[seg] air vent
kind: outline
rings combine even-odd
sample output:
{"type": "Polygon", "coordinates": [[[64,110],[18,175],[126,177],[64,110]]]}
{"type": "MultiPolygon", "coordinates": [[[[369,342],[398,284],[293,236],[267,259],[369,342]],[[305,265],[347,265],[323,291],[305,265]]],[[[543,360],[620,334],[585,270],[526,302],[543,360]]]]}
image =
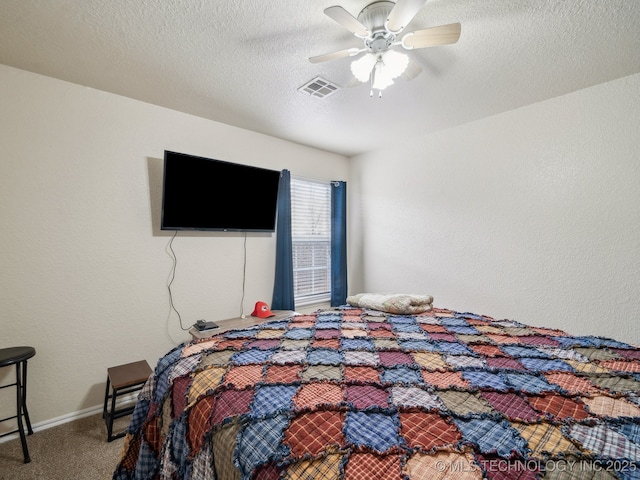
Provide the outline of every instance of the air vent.
{"type": "Polygon", "coordinates": [[[339,87],[327,80],[320,77],[317,77],[298,88],[298,90],[311,96],[320,98],[324,98],[328,96],[337,91],[339,87]]]}

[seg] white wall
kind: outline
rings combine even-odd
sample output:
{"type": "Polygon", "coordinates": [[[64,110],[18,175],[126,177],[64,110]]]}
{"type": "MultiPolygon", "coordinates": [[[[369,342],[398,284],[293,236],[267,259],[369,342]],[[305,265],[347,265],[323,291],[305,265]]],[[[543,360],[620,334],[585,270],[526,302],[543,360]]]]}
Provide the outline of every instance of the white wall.
{"type": "MultiPolygon", "coordinates": [[[[145,358],[153,368],[158,358],[178,343],[189,338],[170,309],[167,285],[173,262],[167,251],[171,232],[158,231],[164,149],[276,169],[288,169],[295,175],[328,180],[349,178],[347,158],[121,97],[0,65],[0,252],[1,287],[0,292],[0,347],[27,345],[35,346],[37,354],[29,363],[29,405],[32,422],[37,424],[102,404],[107,367],[145,358]]],[[[179,233],[173,244],[178,261],[172,292],[186,329],[198,318],[213,320],[238,316],[241,312],[244,252],[244,236],[232,233],[179,233]]],[[[250,314],[256,300],[271,301],[275,256],[275,234],[248,234],[244,312],[250,314]]],[[[14,388],[0,391],[1,419],[5,409],[13,410],[14,388]]],[[[0,383],[8,383],[14,376],[13,369],[0,369],[0,383]]],[[[230,201],[239,201],[244,193],[241,185],[230,192],[230,201]]]]}
{"type": "Polygon", "coordinates": [[[394,149],[360,156],[352,160],[350,189],[351,210],[363,216],[350,232],[353,252],[351,270],[362,282],[352,284],[351,293],[396,291],[433,294],[436,306],[518,320],[528,324],[561,328],[576,334],[604,335],[640,345],[640,140],[640,75],[635,75],[442,132],[417,138],[394,149]]]}

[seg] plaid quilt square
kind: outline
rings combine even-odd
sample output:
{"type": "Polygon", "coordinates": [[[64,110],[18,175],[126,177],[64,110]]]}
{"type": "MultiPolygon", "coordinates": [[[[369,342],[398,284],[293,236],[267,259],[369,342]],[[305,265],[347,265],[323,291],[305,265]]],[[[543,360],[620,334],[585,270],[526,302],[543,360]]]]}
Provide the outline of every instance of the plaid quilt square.
{"type": "Polygon", "coordinates": [[[423,410],[442,410],[444,406],[438,396],[421,388],[397,386],[391,389],[391,402],[398,407],[419,407],[423,410]]]}
{"type": "Polygon", "coordinates": [[[404,413],[400,412],[399,416],[401,427],[401,434],[407,444],[412,448],[419,449],[426,452],[433,450],[437,448],[451,447],[455,446],[463,437],[455,425],[436,413],[408,412],[404,413]]]}
{"type": "Polygon", "coordinates": [[[557,419],[562,420],[567,418],[571,418],[577,420],[583,420],[590,417],[586,409],[584,404],[571,398],[556,394],[547,394],[539,396],[528,396],[528,402],[533,408],[551,419],[557,419]]]}
{"type": "Polygon", "coordinates": [[[600,362],[600,366],[604,368],[608,369],[612,371],[632,373],[636,373],[640,372],[640,361],[634,360],[606,360],[600,362]]]}
{"type": "Polygon", "coordinates": [[[540,372],[563,371],[574,372],[573,368],[568,364],[561,360],[557,359],[546,359],[522,357],[517,360],[524,365],[527,370],[540,372]]]}
{"type": "Polygon", "coordinates": [[[503,414],[509,420],[536,421],[540,416],[523,398],[513,393],[504,393],[489,391],[483,391],[480,395],[497,411],[503,414]]]}
{"type": "Polygon", "coordinates": [[[457,341],[453,341],[449,342],[445,341],[438,341],[433,343],[435,344],[437,350],[441,352],[446,354],[459,355],[471,355],[472,353],[467,346],[457,341]]]}
{"type": "Polygon", "coordinates": [[[343,359],[342,354],[339,350],[321,349],[313,349],[308,352],[307,357],[307,362],[312,365],[334,365],[341,364],[343,359]]]}
{"type": "Polygon", "coordinates": [[[509,370],[525,370],[524,366],[514,358],[504,357],[490,357],[485,359],[488,369],[509,370]]]}
{"type": "Polygon", "coordinates": [[[394,367],[400,365],[411,365],[414,363],[411,355],[402,351],[380,351],[379,354],[380,364],[384,367],[394,367]]]}
{"type": "Polygon", "coordinates": [[[380,330],[374,329],[369,331],[368,335],[373,339],[378,338],[395,338],[395,334],[393,332],[386,330],[380,330]]]}
{"type": "MultiPolygon", "coordinates": [[[[253,349],[251,348],[263,349],[267,350],[276,348],[280,343],[279,339],[275,338],[269,338],[267,339],[258,339],[250,342],[246,344],[246,348],[253,349]]],[[[282,333],[278,331],[278,335],[282,333]]]]}
{"type": "Polygon", "coordinates": [[[447,371],[441,372],[437,371],[433,372],[425,370],[420,371],[425,384],[433,386],[440,389],[446,389],[454,387],[463,388],[469,388],[470,386],[468,382],[462,377],[462,373],[457,371],[447,371]]]}
{"type": "Polygon", "coordinates": [[[189,411],[189,442],[190,448],[194,451],[199,451],[202,447],[204,443],[204,437],[209,429],[210,421],[214,403],[215,403],[215,398],[209,397],[204,397],[193,406],[189,411]]]}
{"type": "Polygon", "coordinates": [[[400,344],[397,339],[393,336],[388,338],[381,338],[379,337],[374,339],[374,348],[380,352],[386,350],[400,350],[401,348],[400,344]]]}
{"type": "Polygon", "coordinates": [[[340,380],[343,378],[342,367],[338,365],[309,365],[300,375],[302,380],[305,381],[340,380]]]}
{"type": "Polygon", "coordinates": [[[532,456],[538,458],[557,458],[564,455],[578,453],[577,447],[564,435],[559,427],[545,422],[528,424],[513,422],[513,427],[518,430],[522,438],[526,440],[528,447],[532,452],[532,456]]]}
{"type": "Polygon", "coordinates": [[[502,376],[496,373],[474,370],[472,371],[466,371],[462,372],[463,378],[469,382],[469,384],[480,389],[487,388],[500,391],[505,391],[509,389],[509,387],[505,382],[502,376]]]}
{"type": "MultiPolygon", "coordinates": [[[[234,464],[234,453],[236,441],[240,426],[238,421],[234,420],[213,432],[211,442],[212,463],[215,471],[220,478],[239,478],[238,470],[234,464]]],[[[212,474],[209,478],[215,478],[212,474]]]]}
{"type": "Polygon", "coordinates": [[[345,416],[342,412],[326,410],[322,411],[309,412],[298,415],[291,422],[284,432],[284,442],[290,449],[292,455],[296,457],[302,457],[306,455],[316,456],[333,447],[340,448],[345,446],[346,442],[343,431],[345,416]]]}
{"type": "Polygon", "coordinates": [[[202,370],[209,366],[227,366],[234,352],[233,350],[226,349],[224,350],[214,351],[203,354],[200,358],[200,362],[198,366],[199,369],[202,370]]]}
{"type": "Polygon", "coordinates": [[[508,422],[488,419],[476,418],[469,419],[453,419],[453,421],[461,432],[463,437],[463,441],[477,445],[479,448],[480,453],[495,453],[501,457],[508,458],[515,454],[524,456],[526,451],[526,442],[519,434],[517,430],[513,429],[508,422]]]}
{"type": "Polygon", "coordinates": [[[269,383],[292,383],[299,380],[299,374],[302,369],[302,365],[296,365],[272,365],[267,368],[267,371],[265,381],[269,383]]]}
{"type": "Polygon", "coordinates": [[[447,409],[448,410],[458,416],[464,416],[482,413],[494,413],[494,411],[488,402],[475,393],[455,390],[446,390],[444,391],[438,391],[437,394],[447,409]]]}
{"type": "MultiPolygon", "coordinates": [[[[452,333],[430,333],[429,335],[430,339],[434,341],[449,342],[457,342],[457,337],[452,333]]],[[[437,350],[444,351],[446,350],[440,349],[437,350]]]]}
{"type": "MultiPolygon", "coordinates": [[[[188,376],[185,376],[174,379],[173,384],[172,394],[171,417],[175,419],[183,412],[186,407],[187,401],[187,395],[188,389],[192,381],[192,377],[188,376]]],[[[139,407],[136,404],[136,409],[139,407]]]]}
{"type": "Polygon", "coordinates": [[[379,358],[377,352],[362,351],[344,351],[344,360],[345,364],[350,365],[371,365],[373,366],[379,364],[379,358]]]}
{"type": "Polygon", "coordinates": [[[422,378],[419,370],[418,370],[403,366],[388,368],[384,370],[381,376],[382,383],[411,383],[416,384],[422,382],[422,378]]]}
{"type": "Polygon", "coordinates": [[[420,326],[422,330],[431,334],[432,333],[439,333],[448,334],[448,330],[444,326],[437,324],[435,324],[421,323],[420,326]]]}
{"type": "Polygon", "coordinates": [[[471,326],[450,326],[446,328],[449,332],[458,334],[475,335],[477,335],[481,333],[475,328],[471,326]]]}
{"type": "Polygon", "coordinates": [[[345,398],[347,402],[353,405],[356,409],[363,410],[372,407],[388,408],[389,404],[389,394],[385,389],[372,385],[348,385],[345,390],[345,398]]]}
{"type": "Polygon", "coordinates": [[[577,442],[585,449],[597,455],[607,458],[629,459],[634,462],[640,462],[640,445],[634,443],[613,429],[601,424],[592,426],[579,424],[575,424],[569,430],[569,435],[573,440],[577,442]]]}
{"type": "Polygon", "coordinates": [[[329,383],[311,383],[300,386],[293,399],[294,404],[300,409],[312,408],[324,405],[338,405],[343,399],[343,392],[340,385],[329,383]]]}
{"type": "Polygon", "coordinates": [[[279,415],[264,419],[260,422],[250,423],[242,427],[238,433],[237,442],[237,459],[240,466],[241,472],[244,478],[249,478],[254,470],[262,464],[266,463],[282,454],[284,447],[282,443],[283,435],[286,428],[289,424],[289,418],[285,415],[279,415]]]}
{"type": "Polygon", "coordinates": [[[255,393],[253,390],[227,390],[220,392],[214,404],[211,419],[213,425],[222,423],[228,418],[241,415],[249,412],[249,408],[255,393]]]}
{"type": "Polygon", "coordinates": [[[539,393],[551,391],[555,391],[557,387],[549,383],[541,377],[522,373],[505,373],[506,381],[510,386],[517,390],[527,393],[539,393]]]}
{"type": "Polygon", "coordinates": [[[414,453],[407,461],[403,472],[412,480],[483,480],[483,475],[480,467],[469,453],[464,453],[445,451],[431,454],[419,452],[414,453]]]}
{"type": "Polygon", "coordinates": [[[345,381],[350,382],[379,382],[379,373],[377,369],[370,367],[344,366],[344,375],[345,381]]]}
{"type": "Polygon", "coordinates": [[[585,378],[569,373],[563,373],[559,372],[557,373],[549,373],[545,374],[546,379],[551,383],[559,387],[571,395],[577,395],[581,393],[593,393],[601,391],[585,378]]]}
{"type": "Polygon", "coordinates": [[[399,428],[399,422],[397,417],[393,415],[387,415],[380,413],[371,413],[356,411],[351,411],[346,414],[345,426],[344,429],[347,441],[357,447],[366,447],[376,452],[385,452],[392,448],[400,445],[399,428]]]}
{"type": "Polygon", "coordinates": [[[341,332],[339,328],[326,329],[316,328],[314,335],[315,339],[340,339],[341,335],[341,332]]]}
{"type": "Polygon", "coordinates": [[[281,478],[282,468],[272,462],[260,465],[254,470],[254,474],[253,478],[256,480],[278,480],[281,478]]]}
{"type": "Polygon", "coordinates": [[[441,319],[440,323],[445,326],[448,327],[465,327],[469,325],[465,318],[461,316],[454,316],[450,317],[442,318],[441,319]]]}
{"type": "Polygon", "coordinates": [[[238,352],[237,352],[232,355],[230,362],[239,365],[246,365],[256,363],[264,363],[268,361],[275,352],[274,350],[270,350],[254,349],[256,348],[238,352]]]}
{"type": "Polygon", "coordinates": [[[640,381],[624,376],[587,375],[587,377],[590,382],[596,386],[609,391],[615,394],[622,394],[640,392],[640,381]]]}
{"type": "Polygon", "coordinates": [[[519,345],[504,345],[500,347],[504,353],[512,357],[517,358],[523,357],[530,358],[543,358],[547,359],[551,358],[550,355],[543,350],[532,347],[519,345]]]}
{"type": "Polygon", "coordinates": [[[514,336],[496,333],[486,333],[485,335],[489,338],[496,344],[504,345],[513,344],[519,344],[518,336],[514,336]]]}
{"type": "Polygon", "coordinates": [[[432,342],[428,340],[424,339],[404,339],[400,340],[399,344],[403,350],[408,351],[427,351],[425,352],[435,351],[436,349],[432,342]]]}
{"type": "Polygon", "coordinates": [[[521,459],[512,459],[508,460],[495,456],[491,456],[476,454],[475,459],[485,474],[487,480],[537,480],[542,469],[542,465],[536,461],[524,461],[521,459]]]}
{"type": "Polygon", "coordinates": [[[544,346],[548,346],[555,347],[560,345],[560,343],[552,338],[546,336],[540,335],[527,335],[525,336],[520,336],[519,340],[522,344],[531,345],[544,346]]]}
{"type": "Polygon", "coordinates": [[[340,347],[340,339],[314,339],[310,345],[314,348],[321,348],[338,350],[340,347]]]}
{"type": "Polygon", "coordinates": [[[614,427],[615,430],[622,434],[636,444],[640,445],[640,424],[636,423],[623,423],[623,424],[615,426],[614,427]]]}
{"type": "Polygon", "coordinates": [[[344,350],[367,350],[369,351],[374,349],[374,343],[372,339],[368,338],[346,338],[341,340],[340,347],[344,350]]]}
{"type": "Polygon", "coordinates": [[[288,364],[299,363],[301,364],[305,362],[307,356],[305,350],[280,350],[273,353],[270,359],[272,364],[288,364]]]}
{"type": "MultiPolygon", "coordinates": [[[[339,480],[343,478],[341,471],[341,467],[344,462],[344,454],[333,453],[314,459],[306,459],[295,461],[285,467],[281,477],[280,475],[270,477],[264,480],[312,480],[316,479],[331,480],[339,480]]],[[[256,480],[262,480],[261,478],[256,477],[256,480]]]]}
{"type": "Polygon", "coordinates": [[[354,453],[349,456],[345,466],[345,480],[404,480],[401,471],[401,462],[399,457],[395,456],[382,456],[371,453],[354,453]]]}
{"type": "Polygon", "coordinates": [[[263,373],[263,365],[247,365],[231,367],[224,375],[224,385],[232,386],[238,389],[242,389],[256,384],[262,379],[263,373]]]}
{"type": "Polygon", "coordinates": [[[506,354],[496,345],[474,343],[468,345],[470,349],[477,354],[486,357],[502,357],[506,354]]]}
{"type": "Polygon", "coordinates": [[[393,327],[396,332],[413,333],[421,333],[422,331],[421,327],[416,323],[394,323],[393,327]]]}
{"type": "Polygon", "coordinates": [[[286,339],[281,341],[279,351],[275,354],[285,351],[302,351],[311,343],[311,339],[298,339],[300,340],[292,339],[286,339]]]}
{"type": "Polygon", "coordinates": [[[445,362],[451,366],[455,368],[482,368],[485,364],[483,359],[477,357],[465,355],[444,355],[445,362]]]}
{"type": "Polygon", "coordinates": [[[419,351],[412,354],[415,363],[419,365],[423,368],[431,371],[436,370],[445,370],[450,369],[449,365],[445,362],[441,354],[437,353],[430,353],[419,351]]]}
{"type": "Polygon", "coordinates": [[[630,360],[640,360],[640,349],[632,349],[612,348],[611,350],[622,358],[630,360]]]}
{"type": "Polygon", "coordinates": [[[613,418],[624,417],[640,417],[640,408],[622,398],[618,398],[602,395],[596,395],[592,397],[582,397],[582,400],[591,414],[603,417],[609,417],[613,418]]]}
{"type": "Polygon", "coordinates": [[[391,324],[386,322],[367,322],[366,327],[371,331],[382,330],[391,331],[393,328],[391,324]]]}
{"type": "Polygon", "coordinates": [[[309,328],[291,328],[284,333],[284,338],[288,339],[297,340],[309,339],[309,338],[313,337],[314,331],[309,328]]]}
{"type": "Polygon", "coordinates": [[[250,412],[253,417],[264,417],[264,416],[291,410],[292,404],[292,399],[299,387],[292,385],[265,385],[264,387],[257,390],[252,402],[250,412]]]}
{"type": "Polygon", "coordinates": [[[188,405],[191,406],[200,396],[205,395],[216,388],[221,383],[223,376],[226,371],[226,367],[214,367],[195,373],[188,394],[188,405]]]}
{"type": "Polygon", "coordinates": [[[367,332],[362,329],[358,328],[342,328],[341,333],[342,337],[347,338],[351,338],[366,337],[366,333],[367,332]]]}

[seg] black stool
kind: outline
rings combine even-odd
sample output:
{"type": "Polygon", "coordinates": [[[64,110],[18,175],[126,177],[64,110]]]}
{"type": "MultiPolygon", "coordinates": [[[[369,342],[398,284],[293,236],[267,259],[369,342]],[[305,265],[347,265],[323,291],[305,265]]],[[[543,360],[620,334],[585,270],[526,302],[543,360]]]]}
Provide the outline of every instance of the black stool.
{"type": "Polygon", "coordinates": [[[18,429],[13,431],[2,434],[1,437],[19,432],[22,445],[24,459],[24,463],[28,463],[31,461],[26,440],[22,418],[23,416],[26,422],[28,434],[33,434],[26,403],[27,388],[27,360],[35,355],[35,348],[27,346],[20,346],[0,349],[0,368],[15,365],[16,369],[16,382],[11,384],[0,386],[0,388],[4,388],[16,386],[16,398],[17,412],[15,416],[8,417],[0,420],[2,422],[16,418],[18,425],[18,429]]]}
{"type": "Polygon", "coordinates": [[[152,371],[148,364],[145,360],[108,368],[106,387],[103,411],[103,417],[106,421],[108,437],[107,438],[109,442],[125,435],[124,431],[113,436],[113,420],[130,414],[134,411],[135,405],[119,408],[116,407],[116,401],[117,397],[142,389],[152,371]],[[110,410],[108,410],[109,399],[111,400],[110,410]],[[112,390],[110,394],[110,386],[112,390]]]}

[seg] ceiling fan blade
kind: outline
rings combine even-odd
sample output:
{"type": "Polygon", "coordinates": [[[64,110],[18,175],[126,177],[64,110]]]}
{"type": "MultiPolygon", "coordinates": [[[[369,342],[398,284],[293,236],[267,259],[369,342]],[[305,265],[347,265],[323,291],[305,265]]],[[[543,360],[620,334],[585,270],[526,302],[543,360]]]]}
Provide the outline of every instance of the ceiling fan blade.
{"type": "Polygon", "coordinates": [[[415,62],[409,59],[409,63],[405,71],[401,75],[400,77],[408,81],[412,80],[418,76],[422,72],[422,68],[415,62]]]}
{"type": "Polygon", "coordinates": [[[429,47],[456,43],[460,37],[461,27],[460,22],[451,24],[428,28],[408,33],[402,38],[401,45],[406,49],[412,49],[429,47]]]}
{"type": "Polygon", "coordinates": [[[415,16],[424,5],[427,0],[398,0],[387,18],[385,26],[390,32],[397,34],[401,32],[415,16]]]}
{"type": "Polygon", "coordinates": [[[364,49],[354,48],[346,49],[334,52],[316,56],[310,57],[309,60],[312,63],[319,63],[346,57],[350,56],[354,56],[361,52],[364,49]]]}
{"type": "Polygon", "coordinates": [[[360,22],[341,6],[333,6],[325,9],[324,13],[331,18],[340,24],[359,38],[365,38],[369,36],[370,32],[367,27],[360,22]]]}

